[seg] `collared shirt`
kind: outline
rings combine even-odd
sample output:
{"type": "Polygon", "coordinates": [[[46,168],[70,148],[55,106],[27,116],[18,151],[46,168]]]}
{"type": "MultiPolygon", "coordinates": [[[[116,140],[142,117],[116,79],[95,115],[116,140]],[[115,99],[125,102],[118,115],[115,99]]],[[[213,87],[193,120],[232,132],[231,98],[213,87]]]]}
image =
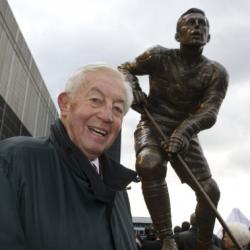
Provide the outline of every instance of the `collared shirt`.
{"type": "Polygon", "coordinates": [[[101,175],[99,160],[97,157],[96,159],[95,159],[91,161],[90,161],[93,167],[95,168],[99,175],[101,175]]]}

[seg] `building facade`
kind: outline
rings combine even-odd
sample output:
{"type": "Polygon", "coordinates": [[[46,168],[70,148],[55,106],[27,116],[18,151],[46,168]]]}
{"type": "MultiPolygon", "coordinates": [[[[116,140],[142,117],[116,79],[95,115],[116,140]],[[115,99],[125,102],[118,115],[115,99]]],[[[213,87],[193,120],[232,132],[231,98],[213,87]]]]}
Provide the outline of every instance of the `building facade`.
{"type": "Polygon", "coordinates": [[[138,236],[139,235],[142,238],[146,237],[145,236],[145,228],[146,226],[150,226],[152,225],[152,221],[150,217],[132,217],[133,224],[134,230],[138,236]]]}
{"type": "Polygon", "coordinates": [[[0,0],[0,139],[2,139],[16,135],[22,135],[41,136],[48,135],[51,123],[58,117],[56,108],[51,98],[40,73],[28,47],[9,6],[7,0],[0,0]]]}

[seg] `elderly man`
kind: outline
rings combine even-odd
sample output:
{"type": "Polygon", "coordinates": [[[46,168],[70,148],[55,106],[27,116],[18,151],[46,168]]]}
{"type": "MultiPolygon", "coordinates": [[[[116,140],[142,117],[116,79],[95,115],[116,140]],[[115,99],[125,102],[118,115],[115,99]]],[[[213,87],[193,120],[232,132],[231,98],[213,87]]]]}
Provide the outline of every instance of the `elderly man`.
{"type": "Polygon", "coordinates": [[[86,65],[74,73],[69,80],[64,91],[59,95],[58,100],[61,116],[52,126],[50,136],[46,138],[14,137],[0,142],[0,249],[9,250],[119,250],[136,249],[130,210],[126,187],[131,181],[136,180],[136,173],[109,159],[103,152],[110,147],[117,136],[121,128],[123,117],[127,112],[132,101],[132,91],[120,72],[105,64],[86,65]]]}
{"type": "Polygon", "coordinates": [[[211,127],[215,123],[218,111],[225,96],[228,83],[228,76],[226,70],[218,63],[208,59],[202,55],[203,48],[210,39],[209,24],[204,12],[200,9],[192,8],[185,12],[178,20],[175,38],[180,44],[180,49],[168,49],[158,45],[148,50],[131,62],[127,62],[120,66],[120,70],[125,74],[133,87],[135,101],[133,105],[134,109],[142,113],[141,120],[135,132],[136,168],[141,178],[144,198],[155,227],[158,231],[163,242],[163,249],[176,249],[172,234],[171,216],[168,189],[165,181],[168,157],[173,157],[171,163],[182,182],[186,183],[196,192],[197,200],[196,214],[199,233],[198,237],[197,250],[204,250],[212,249],[212,237],[215,217],[197,191],[192,182],[182,170],[181,164],[173,156],[178,153],[182,155],[190,169],[204,189],[211,198],[216,206],[218,202],[220,194],[218,186],[211,176],[210,170],[199,143],[197,135],[200,131],[211,127]],[[142,104],[146,106],[155,120],[167,137],[167,141],[160,142],[159,135],[148,118],[143,112],[142,104]],[[142,92],[138,83],[137,75],[148,75],[150,84],[148,97],[142,92]]]}

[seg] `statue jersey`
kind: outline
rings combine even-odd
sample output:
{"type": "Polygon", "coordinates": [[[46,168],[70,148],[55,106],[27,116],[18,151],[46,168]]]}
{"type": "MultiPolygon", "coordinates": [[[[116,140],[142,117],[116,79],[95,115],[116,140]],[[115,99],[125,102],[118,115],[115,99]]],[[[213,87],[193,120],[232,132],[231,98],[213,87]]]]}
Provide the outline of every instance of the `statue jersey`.
{"type": "MultiPolygon", "coordinates": [[[[228,83],[228,75],[223,66],[216,62],[210,60],[203,56],[200,59],[195,65],[187,65],[182,58],[179,49],[167,49],[161,46],[157,46],[149,49],[139,56],[133,62],[124,64],[126,69],[133,75],[148,75],[150,87],[148,97],[148,108],[159,124],[170,127],[175,127],[183,121],[187,119],[191,122],[197,120],[198,123],[203,119],[207,121],[211,119],[213,124],[215,120],[221,104],[225,96],[228,83]]],[[[199,130],[207,128],[205,124],[201,124],[196,124],[200,126],[199,130]]],[[[210,128],[210,121],[208,124],[210,128]]]]}

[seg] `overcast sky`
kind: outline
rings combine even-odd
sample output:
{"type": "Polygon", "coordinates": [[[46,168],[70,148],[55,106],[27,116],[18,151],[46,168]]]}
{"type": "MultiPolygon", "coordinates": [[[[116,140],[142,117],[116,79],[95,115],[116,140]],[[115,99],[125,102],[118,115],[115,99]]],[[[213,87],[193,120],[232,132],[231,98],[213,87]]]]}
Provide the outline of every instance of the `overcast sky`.
{"type": "MultiPolygon", "coordinates": [[[[221,199],[218,209],[225,220],[233,208],[237,207],[250,219],[250,204],[249,200],[250,182],[250,118],[249,114],[250,106],[250,51],[248,47],[250,40],[250,0],[234,1],[222,0],[218,1],[204,0],[164,0],[70,0],[10,0],[8,1],[50,93],[55,103],[58,93],[62,89],[69,74],[74,70],[85,64],[98,61],[104,61],[116,66],[125,61],[132,59],[150,46],[158,44],[170,48],[176,48],[180,45],[174,40],[176,21],[183,12],[192,7],[198,7],[205,11],[210,22],[211,39],[204,50],[204,55],[223,64],[229,72],[230,78],[230,84],[226,98],[220,111],[217,123],[214,127],[199,134],[202,145],[214,177],[217,181],[221,190],[221,199]]],[[[169,165],[167,178],[172,206],[173,225],[181,224],[183,220],[188,220],[195,207],[195,196],[188,186],[182,185],[169,165]]],[[[133,145],[133,133],[140,116],[132,110],[126,116],[122,132],[122,163],[133,170],[135,159],[133,145]]],[[[141,193],[140,184],[134,184],[129,192],[133,216],[148,216],[141,193]]],[[[144,90],[148,90],[147,77],[141,77],[141,84],[144,90]]],[[[216,228],[220,228],[217,222],[216,228]]]]}

